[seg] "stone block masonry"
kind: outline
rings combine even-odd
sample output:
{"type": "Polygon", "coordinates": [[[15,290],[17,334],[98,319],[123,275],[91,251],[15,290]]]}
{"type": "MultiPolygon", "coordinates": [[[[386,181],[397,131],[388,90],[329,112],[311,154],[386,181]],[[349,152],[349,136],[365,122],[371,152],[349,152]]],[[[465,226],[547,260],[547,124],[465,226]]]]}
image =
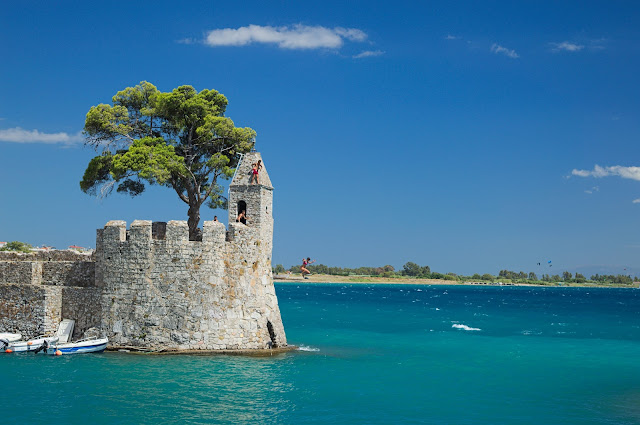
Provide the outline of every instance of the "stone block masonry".
{"type": "Polygon", "coordinates": [[[124,221],[111,221],[99,232],[96,255],[97,285],[103,288],[102,303],[102,329],[106,330],[113,346],[154,348],[176,350],[224,350],[261,349],[287,345],[271,275],[271,251],[266,249],[267,245],[256,237],[258,232],[241,223],[232,223],[229,233],[233,235],[233,241],[226,241],[226,230],[223,224],[211,221],[203,223],[203,241],[189,241],[187,223],[183,221],[172,221],[167,224],[165,239],[154,239],[152,233],[153,224],[149,221],[134,221],[127,233],[124,221]]]}
{"type": "Polygon", "coordinates": [[[230,185],[229,230],[220,222],[204,221],[201,241],[189,241],[187,221],[171,221],[167,223],[135,220],[127,230],[125,221],[111,221],[97,231],[96,250],[91,256],[59,252],[31,254],[0,253],[0,330],[20,332],[29,337],[53,331],[62,318],[76,319],[75,339],[90,327],[99,327],[109,338],[109,348],[130,347],[176,351],[209,350],[260,350],[286,347],[287,343],[272,279],[271,266],[273,227],[271,182],[264,166],[260,171],[260,184],[251,184],[248,179],[252,164],[261,159],[259,152],[253,152],[246,155],[230,185]],[[239,209],[245,209],[249,218],[246,223],[235,222],[239,209]]]}
{"type": "Polygon", "coordinates": [[[51,251],[28,253],[0,252],[0,331],[18,332],[29,338],[41,335],[54,333],[63,317],[73,318],[78,322],[73,336],[79,338],[85,330],[99,324],[99,305],[92,301],[95,296],[95,259],[90,255],[76,253],[72,251],[51,251]],[[85,307],[74,312],[72,316],[65,316],[63,305],[69,306],[76,305],[85,307]]]}

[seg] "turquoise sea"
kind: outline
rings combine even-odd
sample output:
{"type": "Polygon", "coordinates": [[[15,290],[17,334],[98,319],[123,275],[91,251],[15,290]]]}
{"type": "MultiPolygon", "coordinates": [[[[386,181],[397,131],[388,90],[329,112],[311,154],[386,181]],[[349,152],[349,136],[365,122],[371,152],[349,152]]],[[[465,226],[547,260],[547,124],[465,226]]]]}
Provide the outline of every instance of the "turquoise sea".
{"type": "Polygon", "coordinates": [[[640,289],[606,289],[468,286],[306,284],[277,283],[276,288],[289,343],[301,346],[301,350],[271,357],[208,356],[153,356],[116,353],[55,357],[28,355],[0,355],[0,419],[1,423],[122,424],[206,423],[260,424],[640,424],[640,289]]]}

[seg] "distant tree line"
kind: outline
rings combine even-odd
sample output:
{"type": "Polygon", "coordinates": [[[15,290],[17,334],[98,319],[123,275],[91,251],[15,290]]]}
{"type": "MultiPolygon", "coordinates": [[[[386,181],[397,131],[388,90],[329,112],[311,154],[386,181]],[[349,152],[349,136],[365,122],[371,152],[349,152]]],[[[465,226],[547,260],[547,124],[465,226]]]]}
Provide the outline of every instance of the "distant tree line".
{"type": "MultiPolygon", "coordinates": [[[[624,284],[631,284],[639,280],[637,276],[633,278],[626,275],[592,275],[589,280],[581,273],[573,274],[565,270],[561,275],[542,274],[539,278],[534,272],[500,270],[497,276],[486,273],[481,275],[477,273],[470,276],[458,275],[454,273],[444,273],[432,272],[429,266],[421,266],[413,262],[407,262],[401,270],[396,270],[393,266],[346,268],[329,266],[322,264],[311,264],[306,267],[312,273],[339,276],[375,276],[392,278],[397,277],[408,277],[428,279],[439,279],[457,281],[503,282],[544,284],[556,282],[575,283],[624,284]]],[[[288,272],[283,265],[279,264],[273,268],[274,275],[288,272]]],[[[293,273],[300,273],[300,265],[294,265],[287,270],[293,273]]]]}
{"type": "MultiPolygon", "coordinates": [[[[381,267],[366,267],[350,268],[332,267],[321,264],[312,264],[307,266],[307,268],[311,273],[341,276],[357,275],[376,276],[391,277],[394,275],[395,271],[394,267],[390,265],[386,265],[381,267]]],[[[287,270],[281,265],[277,265],[274,269],[274,273],[283,273],[287,270]]],[[[294,265],[288,269],[293,273],[300,273],[300,265],[294,265]]]]}
{"type": "Polygon", "coordinates": [[[601,283],[604,282],[609,282],[623,284],[631,284],[635,281],[639,281],[637,276],[632,279],[631,276],[623,275],[620,274],[616,275],[601,275],[597,274],[592,276],[591,275],[591,280],[601,283]]]}

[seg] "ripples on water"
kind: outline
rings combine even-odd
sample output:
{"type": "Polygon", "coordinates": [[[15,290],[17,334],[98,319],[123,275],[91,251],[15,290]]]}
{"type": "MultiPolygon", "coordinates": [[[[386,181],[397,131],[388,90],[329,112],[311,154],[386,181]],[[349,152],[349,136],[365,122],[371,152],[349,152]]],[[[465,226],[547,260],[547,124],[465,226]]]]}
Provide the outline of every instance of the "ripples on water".
{"type": "Polygon", "coordinates": [[[583,424],[588,423],[640,423],[640,319],[640,290],[606,289],[438,286],[348,285],[340,284],[318,285],[277,284],[277,292],[289,342],[301,346],[299,351],[271,357],[199,356],[152,356],[116,353],[55,358],[24,355],[0,356],[0,402],[3,420],[33,422],[51,420],[68,423],[182,423],[443,423],[537,423],[583,424]]]}

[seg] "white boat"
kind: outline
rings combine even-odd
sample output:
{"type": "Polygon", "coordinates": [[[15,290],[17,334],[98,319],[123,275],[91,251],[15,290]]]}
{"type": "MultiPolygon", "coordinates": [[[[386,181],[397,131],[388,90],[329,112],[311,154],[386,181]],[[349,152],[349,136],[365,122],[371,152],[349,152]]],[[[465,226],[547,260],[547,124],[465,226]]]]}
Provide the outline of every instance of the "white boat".
{"type": "Polygon", "coordinates": [[[8,333],[4,332],[6,333],[0,333],[0,352],[5,352],[5,351],[10,344],[21,339],[21,334],[17,333],[8,333]]]}
{"type": "Polygon", "coordinates": [[[109,339],[105,338],[92,338],[69,343],[59,343],[53,344],[46,349],[44,353],[51,355],[66,355],[70,354],[93,353],[101,352],[105,350],[109,339]]]}
{"type": "Polygon", "coordinates": [[[7,348],[6,346],[5,352],[9,353],[14,352],[14,353],[23,352],[41,351],[41,347],[47,348],[50,345],[58,343],[58,337],[46,337],[42,336],[32,340],[11,342],[7,348]]]}
{"type": "Polygon", "coordinates": [[[37,353],[46,349],[50,346],[59,343],[68,343],[74,329],[75,321],[70,319],[63,319],[59,325],[56,334],[52,337],[39,336],[36,338],[26,341],[21,341],[21,334],[0,333],[0,353],[27,352],[32,351],[37,353]]]}
{"type": "Polygon", "coordinates": [[[19,333],[0,333],[0,340],[4,340],[8,342],[19,341],[22,337],[23,336],[19,333]]]}

